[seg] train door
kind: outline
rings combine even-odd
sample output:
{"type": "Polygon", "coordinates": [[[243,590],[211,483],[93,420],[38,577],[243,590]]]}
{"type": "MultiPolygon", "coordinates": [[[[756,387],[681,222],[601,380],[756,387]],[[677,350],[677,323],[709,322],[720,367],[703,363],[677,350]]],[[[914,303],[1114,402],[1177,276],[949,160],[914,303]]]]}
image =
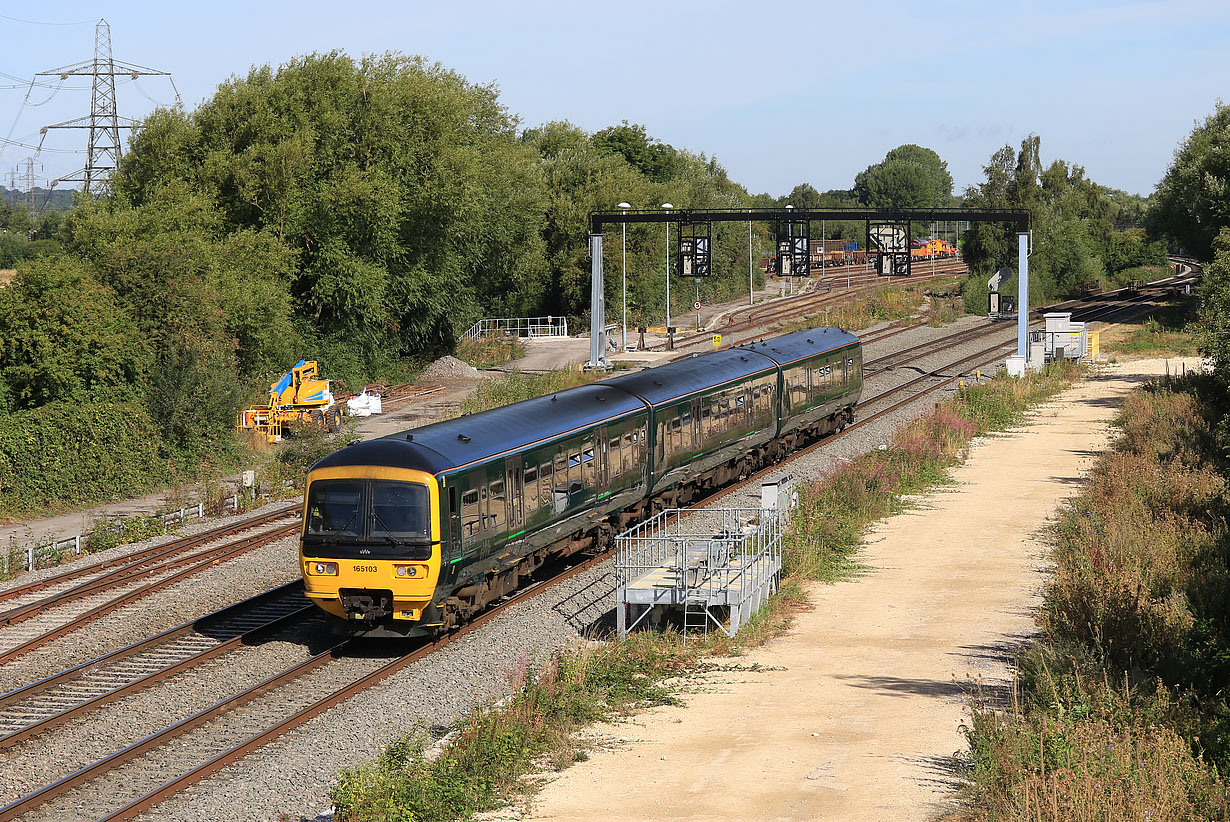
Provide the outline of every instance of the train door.
{"type": "Polygon", "coordinates": [[[701,416],[701,405],[702,401],[700,397],[694,397],[691,402],[691,429],[689,450],[693,452],[701,451],[702,447],[701,416]]]}
{"type": "Polygon", "coordinates": [[[607,436],[607,426],[603,425],[598,427],[595,432],[595,444],[596,474],[597,490],[606,491],[610,485],[610,451],[607,436]]]}
{"type": "Polygon", "coordinates": [[[510,456],[505,459],[505,473],[507,492],[507,525],[509,534],[514,534],[523,529],[525,518],[525,505],[522,461],[519,456],[510,456]]]}
{"type": "Polygon", "coordinates": [[[445,494],[446,500],[445,504],[447,520],[447,526],[445,530],[447,534],[446,548],[449,560],[456,560],[462,558],[462,534],[460,504],[460,492],[456,483],[457,477],[451,477],[448,481],[445,494]]]}

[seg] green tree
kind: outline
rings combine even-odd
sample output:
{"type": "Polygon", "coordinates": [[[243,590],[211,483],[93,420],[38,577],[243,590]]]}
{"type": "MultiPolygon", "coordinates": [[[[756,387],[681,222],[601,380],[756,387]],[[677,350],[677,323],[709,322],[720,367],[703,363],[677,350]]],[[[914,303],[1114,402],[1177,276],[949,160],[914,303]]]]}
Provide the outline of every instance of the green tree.
{"type": "Polygon", "coordinates": [[[142,364],[149,352],[113,291],[95,279],[84,265],[73,261],[42,258],[22,264],[16,281],[0,291],[0,385],[0,412],[39,407],[48,403],[128,400],[138,390],[142,364]]]}
{"type": "Polygon", "coordinates": [[[889,151],[882,162],[870,166],[855,177],[854,191],[864,206],[885,209],[924,209],[951,206],[953,181],[946,164],[934,150],[911,144],[906,144],[889,151]]]}
{"type": "MultiPolygon", "coordinates": [[[[1224,390],[1230,387],[1230,226],[1222,228],[1211,244],[1212,258],[1204,268],[1204,276],[1200,286],[1202,339],[1200,351],[1203,355],[1212,359],[1215,375],[1224,390]]],[[[1221,427],[1224,436],[1230,435],[1230,414],[1226,414],[1221,427]]]]}
{"type": "Polygon", "coordinates": [[[368,354],[369,367],[390,357],[424,357],[447,347],[487,304],[502,312],[531,307],[546,272],[540,231],[545,202],[534,155],[516,139],[514,118],[499,104],[495,87],[474,84],[437,64],[395,54],[355,60],[336,52],[293,59],[275,71],[266,65],[221,86],[215,96],[189,115],[177,110],[159,112],[139,132],[112,182],[117,195],[137,208],[171,181],[181,181],[221,211],[224,232],[253,231],[275,237],[293,253],[294,265],[287,284],[304,333],[328,348],[349,345],[368,354]]]}
{"type": "MultiPolygon", "coordinates": [[[[1106,189],[1087,178],[1083,167],[1055,159],[1049,166],[1042,165],[1040,136],[1030,135],[1022,141],[1019,152],[1006,145],[994,153],[985,169],[986,181],[965,191],[964,204],[973,208],[1022,209],[1031,214],[1032,254],[1030,261],[1030,300],[1035,304],[1079,292],[1084,287],[1107,279],[1107,261],[1117,262],[1109,250],[1126,242],[1114,229],[1113,219],[1119,208],[1106,189]]],[[[1017,238],[1001,224],[974,223],[962,239],[962,252],[971,269],[969,311],[983,311],[980,295],[985,280],[1001,267],[1017,268],[1017,238]]]]}
{"type": "Polygon", "coordinates": [[[590,138],[593,145],[602,152],[619,154],[635,169],[653,182],[661,183],[666,181],[677,172],[678,152],[671,146],[649,137],[644,126],[637,124],[630,124],[625,120],[618,126],[612,126],[597,132],[590,138]]]}
{"type": "Polygon", "coordinates": [[[1202,259],[1208,259],[1213,251],[1213,242],[1223,227],[1230,226],[1230,107],[1218,101],[1214,112],[1197,125],[1176,151],[1174,159],[1154,194],[1154,206],[1149,214],[1148,223],[1151,233],[1170,238],[1173,243],[1202,259]]]}
{"type": "Polygon", "coordinates": [[[81,205],[69,218],[67,246],[70,252],[90,265],[98,278],[114,291],[154,353],[179,345],[184,338],[208,340],[234,359],[240,378],[285,369],[297,346],[287,285],[293,275],[293,253],[269,233],[247,229],[227,232],[220,216],[201,195],[189,191],[184,183],[178,182],[147,193],[141,205],[131,206],[122,195],[81,205]]]}

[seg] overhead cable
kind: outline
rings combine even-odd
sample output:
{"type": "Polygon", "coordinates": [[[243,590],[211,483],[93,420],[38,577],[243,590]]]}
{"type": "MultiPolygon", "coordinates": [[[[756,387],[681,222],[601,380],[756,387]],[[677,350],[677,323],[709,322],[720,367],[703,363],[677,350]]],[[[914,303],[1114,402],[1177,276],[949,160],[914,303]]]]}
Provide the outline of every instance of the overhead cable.
{"type": "Polygon", "coordinates": [[[0,19],[27,24],[47,26],[67,26],[88,25],[96,22],[93,20],[89,20],[73,22],[65,22],[61,23],[30,20],[0,14],[0,19]]]}

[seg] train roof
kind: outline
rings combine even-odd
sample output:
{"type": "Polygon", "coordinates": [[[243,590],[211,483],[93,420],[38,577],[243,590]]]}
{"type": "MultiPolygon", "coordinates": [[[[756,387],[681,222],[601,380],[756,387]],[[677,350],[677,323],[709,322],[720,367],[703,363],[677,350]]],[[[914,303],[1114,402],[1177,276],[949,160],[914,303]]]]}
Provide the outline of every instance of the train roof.
{"type": "Polygon", "coordinates": [[[774,367],[773,360],[739,349],[726,349],[696,356],[637,372],[621,375],[605,380],[602,384],[616,387],[640,397],[654,405],[734,380],[743,379],[774,367]]]}
{"type": "Polygon", "coordinates": [[[479,462],[581,429],[588,428],[645,408],[641,401],[621,390],[598,383],[579,387],[493,409],[358,443],[339,450],[315,464],[313,468],[353,465],[377,465],[417,469],[437,473],[479,462]]]}
{"type": "Polygon", "coordinates": [[[741,345],[731,350],[752,351],[764,355],[779,365],[787,365],[798,360],[831,350],[859,343],[859,338],[841,329],[826,327],[818,327],[788,334],[768,340],[741,345]]]}

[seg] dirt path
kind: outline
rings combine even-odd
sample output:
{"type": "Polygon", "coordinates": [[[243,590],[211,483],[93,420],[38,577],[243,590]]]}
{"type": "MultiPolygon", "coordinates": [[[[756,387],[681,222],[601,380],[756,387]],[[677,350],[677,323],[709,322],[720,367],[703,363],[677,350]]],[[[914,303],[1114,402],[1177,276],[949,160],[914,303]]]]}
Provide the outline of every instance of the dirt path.
{"type": "Polygon", "coordinates": [[[1108,444],[1110,419],[1128,390],[1164,370],[1162,361],[1142,361],[1106,367],[1100,376],[1079,384],[1048,405],[1021,431],[979,442],[951,488],[925,496],[916,510],[891,518],[874,530],[861,557],[871,571],[859,580],[810,588],[814,609],[801,614],[789,635],[733,663],[741,669],[705,675],[685,707],[656,709],[629,723],[598,729],[616,742],[565,772],[538,795],[530,818],[548,820],[866,820],[902,822],[931,819],[950,805],[957,780],[951,768],[952,754],[966,747],[960,731],[970,690],[1002,696],[1009,684],[1011,649],[1030,635],[1046,565],[1036,534],[1063,499],[1074,494],[1096,454],[1108,444]]]}

